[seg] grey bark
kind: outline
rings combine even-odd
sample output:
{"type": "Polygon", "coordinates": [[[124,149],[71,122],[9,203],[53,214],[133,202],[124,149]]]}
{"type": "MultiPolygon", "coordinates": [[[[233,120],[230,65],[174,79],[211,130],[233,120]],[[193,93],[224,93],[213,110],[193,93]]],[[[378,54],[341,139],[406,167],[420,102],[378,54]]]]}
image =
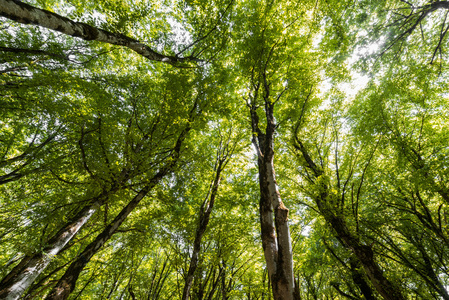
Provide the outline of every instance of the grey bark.
{"type": "MultiPolygon", "coordinates": [[[[257,114],[257,108],[255,104],[249,105],[251,118],[253,137],[252,141],[258,156],[260,199],[259,206],[261,229],[262,245],[269,275],[274,299],[285,300],[291,300],[300,298],[296,292],[293,269],[293,256],[288,221],[288,210],[282,202],[276,179],[274,165],[273,161],[274,157],[274,136],[276,129],[276,125],[274,117],[274,105],[276,101],[272,101],[270,97],[270,89],[264,74],[263,78],[265,113],[267,123],[264,133],[259,127],[259,118],[257,114]]],[[[261,83],[256,85],[255,95],[257,94],[261,83]]]]}
{"type": "Polygon", "coordinates": [[[0,284],[0,299],[11,300],[19,299],[24,292],[47,266],[51,261],[72,238],[97,210],[101,206],[102,200],[99,196],[95,201],[85,207],[70,221],[47,242],[47,246],[42,251],[31,256],[27,256],[4,278],[0,284]]]}
{"type": "Polygon", "coordinates": [[[193,112],[196,107],[196,103],[191,112],[190,119],[185,127],[180,134],[178,138],[166,165],[161,168],[152,178],[148,184],[128,203],[108,226],[98,235],[94,241],[87,246],[79,256],[69,267],[53,289],[50,292],[46,299],[49,300],[56,300],[67,299],[70,294],[75,288],[77,280],[81,272],[90,260],[112,236],[129,215],[138,205],[145,196],[168,174],[172,172],[178,161],[180,156],[182,144],[191,128],[191,123],[193,120],[194,116],[193,112]]]}
{"type": "MultiPolygon", "coordinates": [[[[108,196],[120,189],[122,184],[129,178],[129,169],[125,168],[119,175],[118,178],[109,189],[104,191],[92,200],[83,208],[52,237],[48,241],[45,248],[40,252],[24,257],[20,263],[10,272],[6,276],[0,283],[0,300],[6,299],[10,300],[19,298],[31,285],[40,273],[45,270],[53,257],[57,255],[66,244],[77,234],[80,229],[90,218],[106,201],[108,196]]],[[[80,145],[82,151],[84,150],[80,139],[80,145]]],[[[136,153],[140,151],[140,146],[135,151],[136,153]]]]}
{"type": "Polygon", "coordinates": [[[86,265],[97,251],[109,240],[126,218],[155,185],[163,178],[165,174],[158,174],[153,179],[151,183],[142,189],[122,210],[110,224],[106,227],[102,233],[98,235],[94,241],[88,245],[75,261],[71,264],[64,274],[60,279],[57,284],[51,291],[49,295],[45,299],[66,299],[74,289],[79,275],[86,265]]]}
{"type": "Polygon", "coordinates": [[[97,41],[126,47],[136,52],[140,55],[150,60],[173,64],[191,61],[202,61],[194,57],[185,57],[169,56],[158,53],[148,46],[130,37],[120,34],[107,31],[81,22],[77,22],[52,12],[37,8],[17,0],[0,0],[0,15],[7,18],[23,24],[33,24],[53,30],[61,33],[88,41],[97,41]]]}

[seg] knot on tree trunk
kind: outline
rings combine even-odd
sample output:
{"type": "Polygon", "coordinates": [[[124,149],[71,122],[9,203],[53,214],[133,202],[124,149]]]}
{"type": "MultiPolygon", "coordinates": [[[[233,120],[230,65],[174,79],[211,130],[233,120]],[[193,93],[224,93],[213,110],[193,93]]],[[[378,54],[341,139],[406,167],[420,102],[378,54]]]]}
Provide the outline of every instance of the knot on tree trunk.
{"type": "Polygon", "coordinates": [[[281,221],[286,222],[288,219],[288,215],[289,211],[282,202],[281,202],[277,208],[276,208],[278,216],[279,217],[281,218],[281,221]]]}

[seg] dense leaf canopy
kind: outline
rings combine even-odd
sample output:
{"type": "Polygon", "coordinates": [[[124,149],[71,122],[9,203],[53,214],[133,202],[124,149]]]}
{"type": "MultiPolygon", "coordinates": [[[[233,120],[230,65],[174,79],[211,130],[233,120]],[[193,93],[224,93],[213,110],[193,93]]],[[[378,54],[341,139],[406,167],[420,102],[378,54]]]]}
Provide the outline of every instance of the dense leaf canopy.
{"type": "Polygon", "coordinates": [[[82,1],[37,0],[0,0],[0,280],[0,299],[404,299],[449,299],[449,99],[448,60],[449,2],[420,0],[343,1],[231,0],[82,1]]]}

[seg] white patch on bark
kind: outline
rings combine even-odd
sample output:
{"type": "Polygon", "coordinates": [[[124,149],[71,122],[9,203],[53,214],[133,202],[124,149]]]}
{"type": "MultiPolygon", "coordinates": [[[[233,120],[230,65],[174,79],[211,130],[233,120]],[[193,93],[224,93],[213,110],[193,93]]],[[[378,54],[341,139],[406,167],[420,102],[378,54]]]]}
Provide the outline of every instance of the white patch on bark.
{"type": "Polygon", "coordinates": [[[32,259],[27,265],[27,269],[18,275],[15,281],[11,286],[7,295],[4,299],[7,300],[15,300],[20,298],[25,291],[48,265],[51,261],[59,252],[72,238],[79,230],[90,218],[98,208],[98,205],[93,205],[82,217],[65,232],[61,236],[51,247],[50,249],[43,253],[41,257],[32,259]]]}

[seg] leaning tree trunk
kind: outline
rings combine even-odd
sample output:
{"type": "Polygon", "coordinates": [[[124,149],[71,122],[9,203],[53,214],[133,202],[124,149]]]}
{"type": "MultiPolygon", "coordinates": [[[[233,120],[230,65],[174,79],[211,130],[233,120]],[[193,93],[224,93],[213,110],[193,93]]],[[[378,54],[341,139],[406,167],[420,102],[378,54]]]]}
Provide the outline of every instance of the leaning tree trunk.
{"type": "MultiPolygon", "coordinates": [[[[348,227],[345,219],[331,203],[329,193],[329,187],[325,182],[321,181],[320,194],[314,199],[320,212],[323,216],[325,220],[332,228],[336,235],[346,248],[353,252],[363,267],[370,281],[379,294],[386,300],[405,300],[406,298],[402,295],[401,291],[394,286],[394,284],[385,277],[382,270],[376,262],[374,256],[374,252],[370,246],[362,244],[358,236],[352,233],[348,227]]],[[[293,145],[301,154],[305,161],[307,166],[311,171],[312,176],[318,181],[320,177],[325,176],[324,172],[313,160],[308,151],[300,140],[296,136],[296,144],[293,145]]]]}
{"type": "Polygon", "coordinates": [[[178,62],[193,61],[200,61],[192,57],[186,57],[168,56],[158,53],[146,45],[134,39],[124,35],[103,30],[84,23],[74,21],[52,12],[31,6],[18,0],[0,0],[0,16],[25,24],[34,24],[71,36],[80,38],[88,41],[92,40],[126,47],[136,52],[146,58],[153,61],[158,61],[173,64],[178,62]]]}
{"type": "MultiPolygon", "coordinates": [[[[37,276],[47,267],[51,260],[75,235],[105,201],[109,195],[120,189],[122,184],[129,179],[129,169],[124,168],[115,182],[109,190],[105,191],[100,195],[94,199],[77,214],[59,231],[47,242],[43,251],[33,255],[24,257],[20,263],[0,282],[0,300],[10,300],[19,299],[26,289],[28,289],[37,276]]],[[[188,133],[191,129],[191,124],[197,115],[198,103],[195,102],[190,112],[188,121],[186,127],[182,130],[174,147],[172,154],[169,158],[167,165],[158,172],[161,173],[166,167],[168,172],[176,163],[180,154],[182,143],[188,133]]],[[[133,151],[136,153],[141,151],[141,144],[133,151]]],[[[0,0],[1,5],[3,0],[0,0]]]]}
{"type": "Polygon", "coordinates": [[[45,269],[51,261],[61,250],[78,232],[90,218],[105,202],[109,196],[121,188],[121,184],[126,181],[129,175],[129,170],[125,168],[120,174],[118,179],[109,189],[104,191],[98,196],[93,199],[83,208],[52,237],[46,243],[46,247],[38,253],[26,256],[22,260],[11,272],[7,274],[0,283],[0,300],[6,299],[8,300],[17,299],[30,287],[33,282],[45,269]]]}
{"type": "Polygon", "coordinates": [[[46,298],[47,299],[66,299],[74,289],[80,273],[93,256],[112,236],[127,217],[139,203],[158,182],[163,178],[165,174],[160,174],[160,171],[151,181],[151,183],[143,188],[122,210],[110,224],[104,229],[102,233],[98,235],[94,241],[88,245],[73,263],[69,267],[64,274],[59,280],[57,284],[46,298]]]}
{"type": "Polygon", "coordinates": [[[72,238],[97,210],[101,205],[103,200],[101,195],[98,197],[78,213],[60,230],[46,243],[46,247],[40,252],[30,256],[26,256],[0,283],[0,299],[8,300],[19,299],[24,292],[47,266],[51,261],[72,238]]]}
{"type": "Polygon", "coordinates": [[[69,267],[53,289],[50,292],[46,299],[59,299],[66,299],[75,288],[78,277],[81,272],[94,255],[112,236],[129,215],[137,206],[141,201],[167,174],[171,172],[179,160],[182,144],[185,139],[187,134],[191,129],[191,122],[194,117],[195,104],[191,112],[191,115],[186,127],[182,131],[179,136],[166,165],[157,172],[150,181],[121,211],[109,225],[96,238],[93,242],[89,244],[73,263],[69,267]]]}
{"type": "Polygon", "coordinates": [[[268,91],[264,97],[265,103],[265,113],[267,121],[265,133],[259,128],[259,117],[258,117],[255,104],[250,107],[253,137],[253,143],[257,151],[258,159],[260,198],[259,208],[260,216],[262,245],[272,288],[273,298],[279,300],[290,300],[297,299],[298,295],[295,292],[295,285],[293,269],[293,258],[291,242],[288,221],[288,210],[282,202],[275,177],[275,172],[273,160],[274,156],[274,136],[276,128],[274,116],[274,102],[269,99],[268,91]]]}

